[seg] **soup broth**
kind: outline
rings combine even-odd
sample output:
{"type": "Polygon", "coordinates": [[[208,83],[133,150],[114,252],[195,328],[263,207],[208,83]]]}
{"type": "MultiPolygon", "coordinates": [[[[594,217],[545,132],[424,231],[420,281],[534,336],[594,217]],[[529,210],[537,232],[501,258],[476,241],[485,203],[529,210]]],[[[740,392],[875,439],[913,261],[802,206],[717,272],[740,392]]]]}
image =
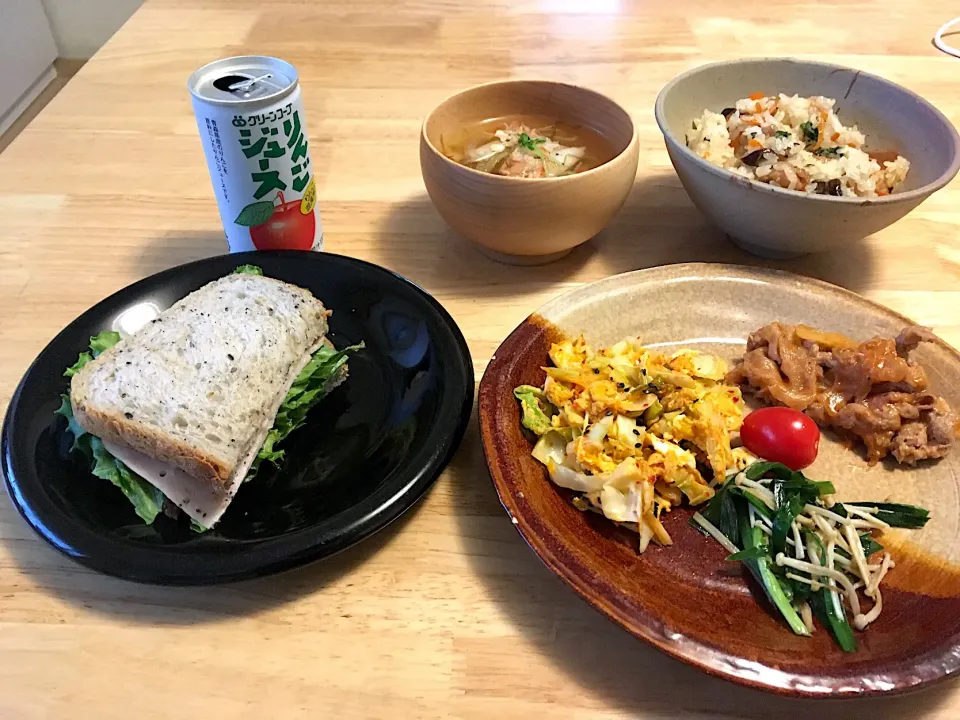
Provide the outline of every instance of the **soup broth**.
{"type": "Polygon", "coordinates": [[[456,162],[477,170],[509,177],[532,178],[559,177],[587,171],[611,160],[616,154],[610,142],[600,134],[586,127],[573,125],[544,116],[525,114],[515,114],[481,121],[465,126],[460,132],[446,133],[440,137],[441,152],[456,162]]]}

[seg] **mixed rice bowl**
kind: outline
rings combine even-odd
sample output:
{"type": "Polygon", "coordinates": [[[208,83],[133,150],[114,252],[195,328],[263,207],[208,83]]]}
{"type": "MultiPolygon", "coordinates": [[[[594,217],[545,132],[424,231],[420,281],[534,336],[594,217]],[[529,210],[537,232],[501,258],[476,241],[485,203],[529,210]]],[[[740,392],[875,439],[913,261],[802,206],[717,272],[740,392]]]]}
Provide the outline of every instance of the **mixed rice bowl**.
{"type": "Polygon", "coordinates": [[[895,153],[865,151],[866,137],[856,126],[845,127],[837,116],[834,99],[818,96],[806,98],[786,95],[768,96],[757,93],[718,113],[705,108],[699,118],[694,119],[686,137],[687,146],[700,157],[714,165],[756,181],[806,193],[847,197],[875,197],[888,195],[903,183],[911,165],[907,159],[895,153]]]}

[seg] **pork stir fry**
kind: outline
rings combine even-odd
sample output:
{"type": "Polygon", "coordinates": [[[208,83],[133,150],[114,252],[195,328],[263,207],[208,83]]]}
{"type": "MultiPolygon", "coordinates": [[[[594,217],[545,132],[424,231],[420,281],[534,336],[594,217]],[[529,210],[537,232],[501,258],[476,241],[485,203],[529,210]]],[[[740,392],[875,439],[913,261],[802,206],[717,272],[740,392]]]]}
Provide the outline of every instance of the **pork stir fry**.
{"type": "Polygon", "coordinates": [[[803,411],[819,425],[859,439],[866,447],[869,464],[874,464],[891,454],[897,462],[912,465],[920,460],[942,458],[949,452],[960,429],[960,421],[945,399],[928,392],[928,379],[923,367],[908,356],[920,343],[935,340],[928,329],[916,326],[906,327],[895,340],[879,337],[860,343],[840,334],[823,332],[806,326],[774,322],[750,334],[744,359],[727,375],[727,382],[744,386],[763,401],[803,411]]]}

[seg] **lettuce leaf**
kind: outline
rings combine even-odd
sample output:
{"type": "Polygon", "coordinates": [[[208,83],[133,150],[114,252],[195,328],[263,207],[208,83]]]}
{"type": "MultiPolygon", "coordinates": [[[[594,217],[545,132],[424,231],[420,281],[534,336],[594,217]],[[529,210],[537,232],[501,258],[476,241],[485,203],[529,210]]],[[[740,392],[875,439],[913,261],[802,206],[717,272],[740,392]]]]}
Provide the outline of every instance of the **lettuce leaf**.
{"type": "Polygon", "coordinates": [[[65,370],[63,375],[67,377],[72,377],[89,362],[93,360],[93,355],[89,352],[82,352],[79,356],[75,364],[65,370]]]}
{"type": "Polygon", "coordinates": [[[93,475],[110,481],[119,488],[133,505],[136,514],[148,524],[152,523],[162,509],[165,498],[162,492],[135,473],[106,450],[100,438],[88,433],[76,422],[68,395],[63,394],[60,408],[55,412],[67,419],[69,432],[75,437],[70,450],[82,452],[93,475]]]}
{"type": "Polygon", "coordinates": [[[120,333],[113,331],[104,331],[90,338],[90,347],[94,358],[98,357],[101,353],[117,344],[121,338],[120,333]]]}
{"type": "MultiPolygon", "coordinates": [[[[74,437],[71,451],[80,450],[88,460],[93,461],[93,451],[91,445],[91,437],[75,420],[72,408],[68,394],[61,394],[61,406],[54,413],[65,417],[68,423],[68,429],[74,437]]],[[[64,372],[65,376],[72,377],[85,365],[106,350],[118,343],[121,339],[119,333],[111,331],[104,331],[89,338],[90,351],[81,353],[76,363],[64,372]]]]}
{"type": "Polygon", "coordinates": [[[104,331],[90,338],[89,344],[90,348],[90,352],[84,352],[80,354],[76,363],[64,371],[64,376],[68,377],[72,377],[83,367],[106,350],[118,343],[121,340],[119,332],[109,331],[104,331]]]}
{"type": "Polygon", "coordinates": [[[198,522],[193,518],[190,518],[190,530],[199,534],[205,532],[209,529],[198,522]]]}
{"type": "Polygon", "coordinates": [[[361,349],[365,346],[361,343],[338,351],[325,345],[320,347],[294,381],[278,411],[275,421],[249,471],[245,481],[252,479],[257,473],[263,461],[279,465],[285,454],[283,449],[276,450],[275,446],[295,430],[305,424],[307,414],[327,393],[332,380],[336,378],[347,361],[347,354],[361,349]]]}
{"type": "Polygon", "coordinates": [[[250,264],[246,264],[239,266],[235,269],[233,274],[247,274],[263,276],[263,270],[258,266],[250,264]]]}
{"type": "Polygon", "coordinates": [[[98,437],[90,435],[90,443],[95,463],[91,471],[94,476],[110,481],[119,488],[133,505],[136,513],[146,524],[151,524],[162,509],[166,497],[161,491],[132,471],[123,463],[107,451],[98,437]]]}
{"type": "Polygon", "coordinates": [[[92,449],[90,445],[90,440],[91,436],[83,429],[75,419],[68,394],[61,394],[61,406],[54,413],[63,416],[68,421],[68,430],[72,435],[74,439],[70,449],[71,452],[76,451],[82,452],[88,459],[92,459],[92,449]]]}
{"type": "MultiPolygon", "coordinates": [[[[97,477],[108,480],[120,489],[133,505],[136,514],[148,524],[152,523],[162,508],[165,498],[162,492],[149,483],[108,452],[99,438],[86,432],[76,421],[68,395],[63,393],[61,405],[56,413],[66,418],[69,432],[74,436],[71,451],[80,451],[89,465],[91,473],[97,477]]],[[[64,376],[71,377],[90,361],[120,341],[119,332],[105,331],[89,339],[90,351],[81,353],[76,363],[65,371],[64,376]]]]}

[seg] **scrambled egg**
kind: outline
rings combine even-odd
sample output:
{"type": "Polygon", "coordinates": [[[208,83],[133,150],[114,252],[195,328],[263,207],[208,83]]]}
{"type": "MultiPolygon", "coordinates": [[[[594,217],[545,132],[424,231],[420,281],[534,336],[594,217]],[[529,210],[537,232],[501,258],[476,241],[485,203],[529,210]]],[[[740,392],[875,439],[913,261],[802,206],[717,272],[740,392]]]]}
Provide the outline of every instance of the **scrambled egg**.
{"type": "Polygon", "coordinates": [[[549,355],[554,367],[544,368],[547,378],[542,388],[521,385],[514,392],[522,404],[522,424],[540,437],[532,454],[549,468],[551,479],[559,485],[584,493],[574,503],[581,509],[599,511],[611,520],[630,525],[641,534],[641,552],[651,540],[670,545],[670,539],[660,522],[660,515],[685,501],[695,506],[714,497],[713,485],[751,460],[741,449],[731,448],[731,435],[741,429],[743,400],[739,388],[722,384],[728,368],[721,358],[687,349],[666,355],[644,348],[638,340],[627,340],[596,352],[581,338],[552,345],[549,355]]]}

